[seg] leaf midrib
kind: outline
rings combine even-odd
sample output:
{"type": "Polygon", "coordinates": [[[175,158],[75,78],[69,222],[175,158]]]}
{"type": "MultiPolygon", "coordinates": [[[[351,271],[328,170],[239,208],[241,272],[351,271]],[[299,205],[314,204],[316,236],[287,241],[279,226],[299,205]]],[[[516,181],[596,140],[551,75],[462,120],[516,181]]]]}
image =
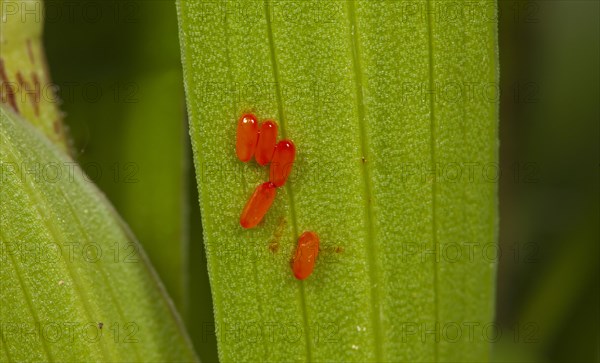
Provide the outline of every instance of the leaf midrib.
{"type": "MultiPolygon", "coordinates": [[[[368,163],[368,147],[365,116],[365,108],[362,89],[363,77],[360,57],[357,22],[354,1],[348,1],[348,7],[350,47],[352,48],[353,65],[359,129],[360,149],[361,155],[364,159],[361,165],[364,188],[364,211],[366,231],[365,241],[369,264],[368,273],[371,286],[371,310],[370,314],[373,326],[374,336],[375,357],[376,361],[381,361],[383,355],[381,341],[381,331],[379,291],[377,264],[377,257],[374,234],[374,224],[372,218],[372,193],[371,178],[368,163]]],[[[283,103],[281,95],[281,86],[271,21],[269,15],[269,0],[265,0],[265,13],[271,60],[276,90],[278,113],[281,124],[282,137],[286,138],[286,124],[283,114],[283,103]]],[[[292,187],[286,183],[286,189],[289,201],[293,233],[298,236],[297,225],[292,187]]],[[[308,318],[304,286],[303,282],[300,282],[300,299],[305,327],[308,323],[308,318]]],[[[309,330],[305,328],[307,357],[308,361],[312,360],[311,354],[309,330]]]]}
{"type": "MultiPolygon", "coordinates": [[[[281,133],[284,138],[287,138],[286,127],[286,122],[284,118],[282,97],[281,92],[281,85],[275,47],[270,12],[269,0],[265,0],[264,5],[265,15],[267,27],[267,33],[269,44],[270,56],[275,83],[277,103],[278,114],[281,126],[281,133]]],[[[290,216],[294,240],[298,235],[298,231],[293,191],[290,184],[286,183],[284,187],[289,201],[290,216]]],[[[300,295],[300,304],[303,318],[304,326],[308,328],[309,322],[306,301],[306,294],[303,280],[299,281],[300,295]]],[[[312,361],[312,353],[310,341],[310,329],[304,328],[307,357],[307,361],[312,361]]]]}
{"type": "Polygon", "coordinates": [[[377,261],[377,247],[375,242],[372,203],[372,194],[371,175],[368,164],[368,158],[369,160],[365,112],[365,108],[362,89],[363,85],[363,74],[361,62],[360,44],[358,37],[358,27],[356,19],[355,1],[348,1],[349,33],[352,52],[355,87],[359,129],[360,145],[360,150],[362,157],[361,167],[362,171],[364,188],[364,199],[365,201],[364,210],[366,230],[365,242],[369,265],[368,270],[369,279],[371,287],[370,291],[371,305],[370,313],[373,326],[374,335],[375,361],[382,361],[383,354],[382,350],[381,313],[381,307],[379,299],[379,291],[377,261]]]}
{"type": "MultiPolygon", "coordinates": [[[[432,227],[433,256],[434,258],[433,262],[434,308],[434,312],[435,322],[439,322],[438,281],[438,245],[437,234],[436,211],[437,177],[435,174],[432,181],[432,209],[431,213],[432,227]]],[[[426,0],[428,28],[428,44],[429,90],[434,89],[434,67],[433,44],[433,23],[431,11],[431,0],[426,0]]],[[[435,147],[436,143],[435,134],[435,119],[434,96],[429,96],[430,120],[430,141],[431,163],[432,168],[436,168],[436,158],[435,147]]],[[[434,344],[434,362],[438,361],[439,351],[438,344],[434,344]]]]}

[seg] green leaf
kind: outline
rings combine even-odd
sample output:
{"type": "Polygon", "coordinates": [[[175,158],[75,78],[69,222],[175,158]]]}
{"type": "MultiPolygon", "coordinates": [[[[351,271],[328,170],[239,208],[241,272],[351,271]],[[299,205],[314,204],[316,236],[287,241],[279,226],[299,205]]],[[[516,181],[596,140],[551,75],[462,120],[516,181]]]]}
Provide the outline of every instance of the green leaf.
{"type": "Polygon", "coordinates": [[[265,2],[261,1],[203,2],[180,0],[178,6],[190,124],[221,361],[487,361],[493,328],[495,264],[493,253],[497,239],[497,165],[498,86],[496,2],[452,3],[459,16],[443,1],[339,1],[265,2]],[[254,112],[262,120],[272,117],[280,126],[280,138],[292,138],[298,150],[294,171],[261,225],[250,231],[239,227],[239,214],[255,186],[268,179],[268,172],[254,163],[240,163],[234,154],[237,118],[244,112],[254,112]],[[294,279],[289,265],[299,235],[308,229],[317,232],[322,240],[314,274],[302,283],[294,279]]]}
{"type": "Polygon", "coordinates": [[[2,108],[0,126],[1,146],[0,159],[1,163],[0,216],[1,268],[0,321],[2,325],[2,361],[161,361],[192,361],[197,360],[177,314],[143,251],[125,224],[78,166],[28,124],[10,111],[2,108]]]}
{"type": "Polygon", "coordinates": [[[51,81],[41,40],[43,25],[43,2],[39,0],[0,0],[0,102],[10,107],[42,131],[48,138],[65,151],[69,149],[68,137],[62,122],[62,115],[58,107],[59,102],[56,93],[56,87],[51,81]]]}

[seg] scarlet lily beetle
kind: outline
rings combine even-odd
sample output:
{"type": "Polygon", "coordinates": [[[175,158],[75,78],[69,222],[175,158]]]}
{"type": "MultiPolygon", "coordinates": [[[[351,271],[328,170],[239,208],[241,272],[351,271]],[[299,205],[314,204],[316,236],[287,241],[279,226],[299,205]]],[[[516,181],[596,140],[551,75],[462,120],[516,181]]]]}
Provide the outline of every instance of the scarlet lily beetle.
{"type": "Polygon", "coordinates": [[[303,280],[307,278],[312,274],[317,256],[319,251],[319,236],[314,232],[310,231],[306,231],[299,237],[298,244],[292,264],[292,269],[295,277],[300,280],[303,280]]]}
{"type": "Polygon", "coordinates": [[[276,187],[270,182],[266,182],[257,187],[245,206],[240,217],[240,224],[242,227],[247,229],[252,228],[259,224],[271,206],[276,196],[276,187]]]}
{"type": "Polygon", "coordinates": [[[270,168],[270,180],[276,187],[280,187],[284,185],[291,171],[293,163],[295,159],[295,146],[293,142],[289,140],[281,140],[276,146],[270,168]]]}
{"type": "Polygon", "coordinates": [[[263,166],[267,164],[272,160],[277,140],[277,126],[275,122],[271,121],[266,121],[261,124],[259,133],[259,137],[256,149],[255,156],[257,163],[263,166]]]}
{"type": "Polygon", "coordinates": [[[236,152],[238,159],[244,162],[248,162],[252,157],[254,155],[258,139],[258,123],[256,117],[252,114],[244,114],[238,121],[236,140],[236,152]]]}

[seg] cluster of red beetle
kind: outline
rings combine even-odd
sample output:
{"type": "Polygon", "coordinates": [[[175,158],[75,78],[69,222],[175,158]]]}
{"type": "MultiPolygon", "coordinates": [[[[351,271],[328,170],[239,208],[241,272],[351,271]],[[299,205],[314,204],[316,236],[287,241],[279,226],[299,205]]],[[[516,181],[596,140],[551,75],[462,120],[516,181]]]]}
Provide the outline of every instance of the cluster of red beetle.
{"type": "MultiPolygon", "coordinates": [[[[243,114],[238,122],[236,140],[236,155],[243,163],[251,160],[253,156],[259,165],[264,166],[271,162],[270,168],[269,181],[259,185],[255,190],[243,209],[240,219],[241,226],[246,229],[255,227],[259,224],[271,206],[275,198],[277,188],[285,184],[290,173],[296,154],[294,143],[290,140],[284,140],[277,142],[277,124],[272,121],[266,121],[259,125],[256,117],[252,114],[243,114]]],[[[307,231],[300,236],[297,249],[292,263],[292,267],[295,277],[301,280],[305,279],[312,273],[319,248],[319,237],[315,232],[307,231]]]]}

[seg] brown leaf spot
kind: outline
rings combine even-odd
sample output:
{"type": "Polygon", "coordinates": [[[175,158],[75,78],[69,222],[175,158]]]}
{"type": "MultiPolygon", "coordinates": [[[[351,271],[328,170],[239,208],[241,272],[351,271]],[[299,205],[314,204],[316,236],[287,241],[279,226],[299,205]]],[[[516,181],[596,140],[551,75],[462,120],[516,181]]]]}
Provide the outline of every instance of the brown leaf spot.
{"type": "Polygon", "coordinates": [[[24,97],[29,99],[33,109],[36,116],[39,116],[40,111],[39,109],[39,105],[41,97],[41,92],[39,79],[34,71],[32,74],[33,87],[24,77],[19,70],[16,74],[17,81],[21,88],[21,92],[25,93],[24,97]]]}
{"type": "Polygon", "coordinates": [[[19,109],[16,102],[15,91],[12,84],[9,81],[4,65],[4,60],[0,58],[0,102],[7,104],[17,113],[19,113],[19,109]]]}
{"type": "Polygon", "coordinates": [[[54,131],[56,134],[61,135],[62,133],[62,122],[61,124],[60,120],[54,120],[53,123],[53,127],[54,131]]]}
{"type": "Polygon", "coordinates": [[[32,102],[34,109],[35,115],[39,117],[40,111],[41,91],[41,87],[39,78],[36,72],[32,72],[32,79],[34,84],[34,88],[35,96],[32,102]]]}
{"type": "Polygon", "coordinates": [[[271,239],[269,244],[268,247],[271,253],[276,253],[279,251],[280,241],[283,234],[286,221],[284,217],[280,217],[278,224],[273,233],[272,239],[271,239]]]}
{"type": "Polygon", "coordinates": [[[35,62],[34,55],[32,46],[31,39],[27,39],[26,43],[27,47],[27,49],[30,61],[33,65],[35,62]]]}
{"type": "Polygon", "coordinates": [[[269,249],[271,253],[275,253],[274,254],[278,252],[280,246],[278,242],[272,241],[269,245],[269,249]]]}
{"type": "Polygon", "coordinates": [[[17,71],[16,75],[17,81],[22,88],[25,84],[26,86],[26,80],[25,82],[23,75],[19,72],[21,71],[17,71]]]}

